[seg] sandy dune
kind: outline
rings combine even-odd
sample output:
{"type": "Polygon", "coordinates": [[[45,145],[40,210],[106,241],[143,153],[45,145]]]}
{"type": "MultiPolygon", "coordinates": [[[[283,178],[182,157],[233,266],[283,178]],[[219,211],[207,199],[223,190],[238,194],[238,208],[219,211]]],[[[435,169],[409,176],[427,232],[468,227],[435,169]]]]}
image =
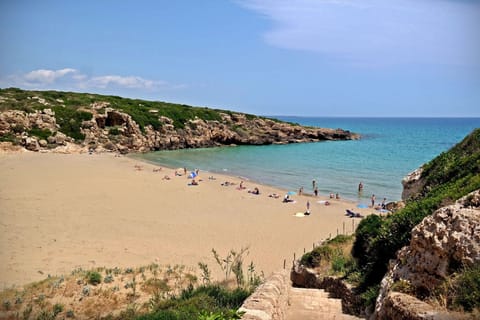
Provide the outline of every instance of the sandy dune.
{"type": "MultiPolygon", "coordinates": [[[[87,268],[100,266],[119,267],[137,266],[155,262],[161,264],[183,264],[196,270],[199,261],[206,262],[215,275],[220,276],[220,272],[210,250],[214,248],[223,256],[230,250],[250,246],[250,253],[245,259],[246,265],[253,261],[258,271],[263,270],[266,275],[283,267],[285,258],[289,268],[295,252],[297,257],[312,248],[312,244],[340,232],[352,232],[352,219],[344,216],[345,209],[354,207],[353,203],[333,200],[330,206],[317,203],[322,197],[293,196],[297,203],[282,203],[282,197],[276,199],[268,197],[272,192],[284,196],[284,191],[245,181],[246,190],[236,190],[241,179],[214,174],[216,180],[209,180],[210,173],[200,172],[200,186],[187,186],[189,180],[184,176],[174,176],[174,170],[166,168],[154,173],[157,167],[125,157],[115,157],[111,155],[14,153],[0,155],[0,262],[0,287],[19,285],[45,278],[47,274],[56,275],[68,273],[75,267],[87,268]],[[294,217],[295,213],[305,211],[307,199],[311,204],[311,215],[307,217],[294,217]],[[258,186],[261,195],[254,195],[246,191],[258,186]],[[236,182],[235,186],[220,186],[223,181],[236,182]],[[171,180],[161,179],[168,174],[171,180]]],[[[367,215],[370,209],[355,209],[367,215]]]]}

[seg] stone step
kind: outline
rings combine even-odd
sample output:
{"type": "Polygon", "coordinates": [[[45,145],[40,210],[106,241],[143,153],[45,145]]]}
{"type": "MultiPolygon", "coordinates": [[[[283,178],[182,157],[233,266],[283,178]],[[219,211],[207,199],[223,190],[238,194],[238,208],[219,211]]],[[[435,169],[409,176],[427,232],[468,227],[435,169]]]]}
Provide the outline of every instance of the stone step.
{"type": "Polygon", "coordinates": [[[290,288],[289,297],[289,305],[286,314],[286,320],[319,320],[328,319],[347,320],[362,319],[351,315],[343,314],[342,311],[341,300],[339,299],[329,298],[329,294],[323,290],[319,289],[290,288]]]}

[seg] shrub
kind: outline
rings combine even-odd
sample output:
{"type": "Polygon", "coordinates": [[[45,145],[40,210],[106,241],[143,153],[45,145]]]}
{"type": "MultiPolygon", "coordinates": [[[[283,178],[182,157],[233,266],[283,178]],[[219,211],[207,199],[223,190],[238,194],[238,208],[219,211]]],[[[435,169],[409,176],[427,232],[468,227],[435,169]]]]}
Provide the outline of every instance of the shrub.
{"type": "Polygon", "coordinates": [[[351,272],[354,269],[355,265],[354,260],[350,257],[345,256],[343,253],[339,252],[339,253],[335,254],[332,260],[331,264],[332,270],[336,273],[340,273],[347,274],[351,272]]]}
{"type": "Polygon", "coordinates": [[[300,262],[304,265],[310,267],[315,267],[320,266],[322,260],[327,261],[331,261],[329,260],[333,257],[334,251],[331,247],[326,245],[322,245],[322,246],[317,247],[313,250],[311,252],[305,253],[302,257],[300,262]]]}
{"type": "Polygon", "coordinates": [[[121,133],[119,129],[116,127],[111,127],[108,132],[109,135],[119,135],[121,133]]]}
{"type": "Polygon", "coordinates": [[[28,134],[32,136],[38,137],[39,139],[43,139],[45,140],[50,136],[52,135],[52,132],[48,129],[33,128],[27,132],[29,133],[28,134]]]}
{"type": "Polygon", "coordinates": [[[456,280],[453,286],[453,296],[452,298],[454,307],[458,308],[460,307],[464,310],[470,312],[476,309],[480,309],[480,263],[477,263],[474,267],[465,269],[465,270],[456,280]]]}
{"type": "Polygon", "coordinates": [[[60,127],[59,131],[77,140],[82,140],[85,138],[84,134],[80,131],[82,121],[86,121],[91,120],[93,116],[92,113],[84,111],[78,111],[74,109],[63,107],[57,107],[52,108],[55,113],[56,122],[60,127]]]}
{"type": "Polygon", "coordinates": [[[89,271],[86,276],[87,278],[87,282],[92,285],[96,285],[100,283],[102,278],[101,274],[95,271],[89,271]]]}

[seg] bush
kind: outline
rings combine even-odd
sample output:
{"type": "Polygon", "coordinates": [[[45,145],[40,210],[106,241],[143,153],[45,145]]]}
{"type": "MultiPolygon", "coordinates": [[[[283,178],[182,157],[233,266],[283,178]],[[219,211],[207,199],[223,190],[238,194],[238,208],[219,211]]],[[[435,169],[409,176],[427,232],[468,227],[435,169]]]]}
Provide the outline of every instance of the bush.
{"type": "Polygon", "coordinates": [[[38,139],[42,139],[46,140],[50,135],[51,137],[52,133],[49,129],[45,129],[33,128],[32,129],[28,131],[28,133],[30,136],[34,136],[40,138],[38,139]]]}
{"type": "Polygon", "coordinates": [[[225,318],[212,318],[215,319],[236,319],[228,316],[233,314],[232,311],[238,309],[251,292],[243,289],[238,288],[234,290],[227,289],[218,285],[201,286],[195,289],[191,286],[182,292],[179,297],[174,297],[168,300],[162,300],[153,306],[153,312],[136,318],[138,320],[178,320],[197,319],[200,314],[211,316],[222,316],[225,318]]]}
{"type": "Polygon", "coordinates": [[[334,251],[330,246],[324,245],[317,247],[313,250],[311,252],[305,253],[302,257],[300,263],[308,267],[316,267],[321,265],[322,260],[325,261],[330,261],[334,254],[334,251]]]}
{"type": "Polygon", "coordinates": [[[453,286],[453,291],[452,298],[454,307],[458,308],[460,307],[464,310],[470,312],[474,311],[476,309],[480,309],[480,263],[477,263],[477,265],[471,268],[467,268],[458,278],[455,282],[453,286]]]}
{"type": "Polygon", "coordinates": [[[121,133],[119,129],[117,127],[113,127],[109,129],[108,134],[111,135],[119,135],[121,133]]]}
{"type": "Polygon", "coordinates": [[[92,113],[83,111],[77,111],[77,110],[64,107],[53,107],[55,114],[56,122],[60,127],[59,131],[77,140],[83,140],[86,136],[80,131],[82,121],[86,121],[91,120],[93,116],[92,113]]]}
{"type": "Polygon", "coordinates": [[[92,285],[96,285],[100,283],[102,278],[101,274],[95,271],[89,271],[86,276],[87,278],[87,282],[92,285]]]}

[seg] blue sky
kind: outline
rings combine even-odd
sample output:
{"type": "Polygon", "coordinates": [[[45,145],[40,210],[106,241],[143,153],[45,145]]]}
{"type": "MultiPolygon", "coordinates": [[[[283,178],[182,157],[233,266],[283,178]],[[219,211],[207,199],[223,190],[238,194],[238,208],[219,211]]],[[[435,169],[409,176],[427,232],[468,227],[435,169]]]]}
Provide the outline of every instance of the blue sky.
{"type": "Polygon", "coordinates": [[[13,86],[28,89],[51,89],[100,93],[213,107],[266,115],[332,116],[480,116],[480,1],[452,0],[251,0],[103,1],[3,0],[0,4],[0,88],[13,86]]]}

